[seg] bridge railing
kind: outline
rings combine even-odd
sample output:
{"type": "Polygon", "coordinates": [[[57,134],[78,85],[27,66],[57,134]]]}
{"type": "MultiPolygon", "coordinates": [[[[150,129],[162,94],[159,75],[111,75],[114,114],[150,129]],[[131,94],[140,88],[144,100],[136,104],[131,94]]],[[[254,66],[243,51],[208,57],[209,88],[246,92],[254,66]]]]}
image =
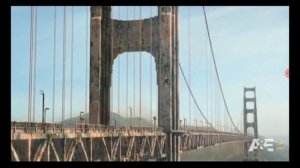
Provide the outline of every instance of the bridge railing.
{"type": "MultiPolygon", "coordinates": [[[[60,133],[69,132],[67,133],[74,132],[72,133],[82,132],[86,133],[87,132],[97,132],[118,133],[149,133],[158,132],[163,133],[163,129],[159,127],[158,128],[150,127],[129,127],[131,128],[121,127],[116,128],[113,126],[108,126],[97,124],[88,124],[76,123],[74,128],[64,128],[63,124],[59,123],[39,123],[17,122],[11,122],[11,132],[13,133],[17,132],[28,133],[37,133],[62,132],[60,133]]],[[[245,135],[236,133],[228,132],[224,132],[216,130],[198,129],[188,129],[184,131],[188,134],[208,134],[206,133],[213,134],[227,135],[238,136],[243,136],[245,135]]]]}
{"type": "Polygon", "coordinates": [[[30,122],[32,123],[26,122],[11,122],[11,130],[13,133],[20,130],[27,133],[38,132],[42,131],[51,130],[55,131],[63,129],[63,125],[62,124],[52,123],[40,123],[30,122]]]}
{"type": "Polygon", "coordinates": [[[43,133],[56,132],[60,132],[62,133],[66,131],[75,133],[78,132],[100,132],[98,131],[105,132],[134,132],[138,133],[155,132],[163,132],[163,128],[143,127],[133,127],[129,128],[125,127],[121,127],[115,128],[114,126],[110,126],[98,124],[90,124],[76,123],[74,127],[69,128],[65,128],[63,124],[59,123],[40,123],[30,122],[32,123],[26,122],[11,122],[11,132],[14,133],[18,132],[25,133],[43,133]]]}

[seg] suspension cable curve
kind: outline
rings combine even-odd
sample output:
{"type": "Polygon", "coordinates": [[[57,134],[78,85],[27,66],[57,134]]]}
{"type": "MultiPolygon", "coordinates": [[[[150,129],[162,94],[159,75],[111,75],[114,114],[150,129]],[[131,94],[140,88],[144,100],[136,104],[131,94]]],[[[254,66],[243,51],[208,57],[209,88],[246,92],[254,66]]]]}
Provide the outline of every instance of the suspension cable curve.
{"type": "Polygon", "coordinates": [[[208,37],[211,51],[214,65],[215,70],[218,81],[219,86],[222,96],[223,100],[225,105],[226,111],[229,117],[232,124],[238,133],[240,133],[240,132],[234,123],[231,116],[229,111],[228,108],[225,98],[222,87],[219,77],[219,74],[217,68],[215,59],[214,55],[213,48],[212,44],[209,30],[208,23],[205,10],[205,8],[203,5],[203,10],[205,21],[208,37]]]}
{"type": "Polygon", "coordinates": [[[188,87],[188,89],[192,98],[194,101],[194,102],[196,105],[199,111],[205,120],[211,127],[212,129],[213,127],[211,123],[210,123],[201,110],[195,98],[194,97],[194,96],[191,90],[189,84],[188,86],[188,82],[184,73],[181,65],[179,61],[179,66],[181,73],[182,74],[187,87],[188,87]]]}

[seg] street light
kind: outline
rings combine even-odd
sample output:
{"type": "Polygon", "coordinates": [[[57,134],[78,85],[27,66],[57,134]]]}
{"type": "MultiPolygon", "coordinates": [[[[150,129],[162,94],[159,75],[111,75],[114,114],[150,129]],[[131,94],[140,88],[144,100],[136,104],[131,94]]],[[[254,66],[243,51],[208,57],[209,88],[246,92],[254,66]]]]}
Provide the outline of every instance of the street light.
{"type": "Polygon", "coordinates": [[[200,120],[201,126],[203,129],[203,122],[204,121],[200,120]]]}
{"type": "Polygon", "coordinates": [[[44,91],[42,90],[40,90],[40,94],[42,95],[42,123],[45,123],[44,118],[44,101],[45,97],[44,99],[45,94],[44,96],[44,91]]]}
{"type": "Polygon", "coordinates": [[[209,132],[209,129],[208,124],[209,124],[207,120],[206,122],[207,132],[209,132]]]}
{"type": "Polygon", "coordinates": [[[46,107],[44,111],[44,119],[43,119],[46,124],[46,111],[51,109],[48,107],[46,107]]]}
{"type": "Polygon", "coordinates": [[[197,120],[196,119],[194,120],[196,124],[196,130],[197,128],[197,120]]]}
{"type": "Polygon", "coordinates": [[[132,127],[132,109],[133,108],[129,107],[130,111],[130,130],[132,127]]]}
{"type": "Polygon", "coordinates": [[[82,126],[82,122],[84,121],[84,117],[83,119],[82,114],[85,112],[80,112],[80,123],[82,126]]]}
{"type": "Polygon", "coordinates": [[[116,125],[117,121],[118,120],[114,119],[114,126],[116,130],[116,125]]]}
{"type": "Polygon", "coordinates": [[[84,120],[84,117],[83,119],[82,114],[85,112],[80,112],[80,122],[81,132],[83,127],[82,125],[84,124],[82,124],[84,120]]]}
{"type": "Polygon", "coordinates": [[[184,130],[186,130],[186,118],[184,118],[184,130]]]}
{"type": "Polygon", "coordinates": [[[182,128],[181,125],[182,124],[182,120],[180,120],[180,130],[182,128]]]}
{"type": "Polygon", "coordinates": [[[153,116],[154,124],[154,129],[156,129],[156,118],[157,117],[153,116]]]}

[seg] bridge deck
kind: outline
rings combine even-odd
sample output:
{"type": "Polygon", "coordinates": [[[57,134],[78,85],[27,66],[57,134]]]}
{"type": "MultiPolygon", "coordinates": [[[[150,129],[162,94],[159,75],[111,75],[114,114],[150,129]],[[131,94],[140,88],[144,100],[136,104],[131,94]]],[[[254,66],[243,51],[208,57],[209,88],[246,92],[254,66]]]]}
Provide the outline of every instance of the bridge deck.
{"type": "MultiPolygon", "coordinates": [[[[11,127],[11,157],[13,161],[100,161],[122,161],[157,160],[163,160],[166,155],[165,140],[166,142],[166,134],[162,129],[156,128],[134,128],[128,129],[124,128],[116,129],[112,126],[90,125],[76,124],[75,128],[63,128],[61,124],[23,123],[12,122],[11,127]]],[[[187,150],[196,149],[218,144],[238,141],[243,142],[252,140],[251,137],[233,133],[213,131],[206,132],[202,130],[178,130],[173,132],[180,135],[180,151],[183,152],[187,150]]]]}

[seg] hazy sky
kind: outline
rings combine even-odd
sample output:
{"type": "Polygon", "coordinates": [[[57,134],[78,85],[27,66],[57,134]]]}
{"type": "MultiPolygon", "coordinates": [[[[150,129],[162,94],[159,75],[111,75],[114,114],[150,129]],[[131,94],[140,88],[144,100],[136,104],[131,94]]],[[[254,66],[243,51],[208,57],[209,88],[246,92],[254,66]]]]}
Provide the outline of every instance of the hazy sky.
{"type": "MultiPolygon", "coordinates": [[[[218,69],[229,109],[236,124],[241,126],[243,103],[243,87],[256,86],[259,134],[267,136],[280,135],[288,135],[289,129],[289,79],[284,76],[284,72],[289,66],[289,7],[206,7],[207,17],[218,69]]],[[[188,21],[188,7],[179,7],[179,57],[185,73],[188,78],[190,67],[191,87],[202,111],[206,115],[209,110],[209,119],[211,119],[210,111],[214,111],[212,118],[220,124],[224,124],[224,109],[216,83],[216,78],[213,70],[203,15],[202,7],[189,7],[190,15],[190,25],[188,21]],[[188,40],[190,36],[190,66],[188,64],[188,40]],[[189,29],[191,35],[187,36],[189,29]]],[[[11,114],[12,120],[27,121],[28,105],[30,22],[30,7],[11,7],[11,25],[12,29],[11,40],[12,49],[11,62],[11,114]]],[[[46,95],[45,105],[51,109],[47,115],[47,121],[52,120],[52,87],[54,7],[38,7],[37,63],[36,90],[36,121],[41,121],[41,96],[38,90],[44,90],[46,95]]],[[[118,113],[118,104],[120,108],[120,114],[126,116],[126,58],[128,54],[128,106],[133,107],[133,90],[135,80],[135,110],[137,117],[139,110],[139,52],[133,53],[124,53],[114,61],[113,76],[113,106],[112,110],[118,113]],[[120,62],[120,102],[118,103],[118,62],[120,62]],[[135,79],[133,77],[133,68],[135,64],[135,79]]],[[[89,43],[86,39],[86,30],[87,7],[74,7],[74,61],[73,94],[73,115],[77,115],[85,109],[85,83],[86,47],[89,43]]],[[[150,109],[150,63],[152,68],[152,107],[153,115],[157,115],[157,93],[155,63],[153,57],[142,51],[142,101],[143,117],[149,119],[150,109]]],[[[61,120],[62,79],[63,31],[63,7],[57,7],[56,62],[55,121],[61,120]]],[[[66,100],[65,108],[66,118],[70,116],[70,71],[71,41],[71,7],[67,7],[67,30],[66,100]]],[[[180,117],[189,120],[189,99],[187,88],[180,73],[180,117]]],[[[128,11],[128,19],[139,19],[139,7],[113,7],[113,18],[126,20],[128,11]]],[[[192,124],[195,124],[194,119],[203,120],[191,99],[192,124]]],[[[142,7],[142,18],[150,17],[150,7],[142,7]]],[[[157,7],[152,7],[152,16],[157,15],[157,7]]]]}

